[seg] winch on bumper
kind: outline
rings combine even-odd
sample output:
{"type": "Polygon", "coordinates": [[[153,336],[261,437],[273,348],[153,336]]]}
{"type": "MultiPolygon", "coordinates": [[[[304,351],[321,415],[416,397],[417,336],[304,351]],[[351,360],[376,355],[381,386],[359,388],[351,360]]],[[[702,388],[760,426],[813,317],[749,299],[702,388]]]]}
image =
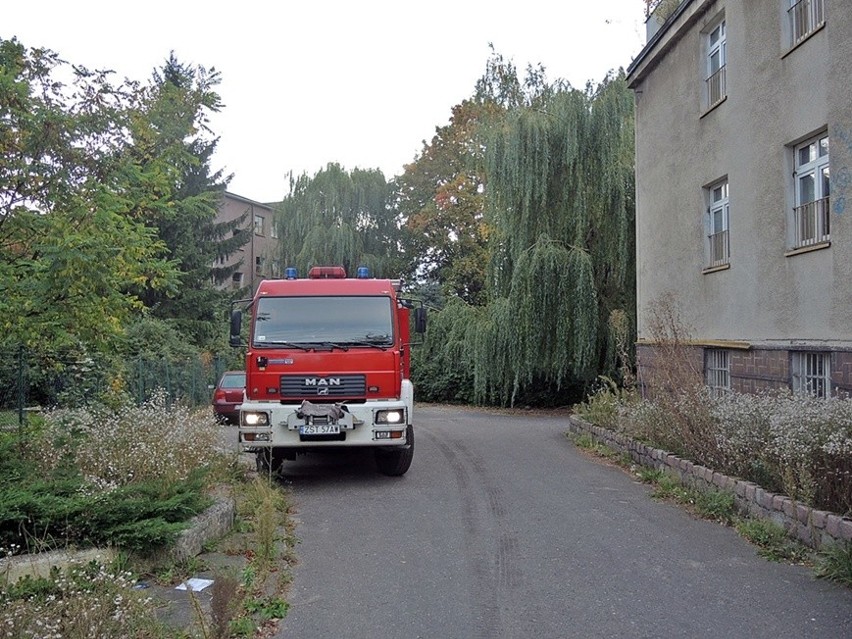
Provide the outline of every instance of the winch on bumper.
{"type": "Polygon", "coordinates": [[[406,446],[406,429],[410,422],[410,411],[405,405],[398,402],[370,402],[362,404],[317,404],[305,400],[299,406],[278,404],[245,402],[242,406],[240,416],[239,440],[247,450],[257,450],[269,448],[305,448],[335,446],[406,446]]]}

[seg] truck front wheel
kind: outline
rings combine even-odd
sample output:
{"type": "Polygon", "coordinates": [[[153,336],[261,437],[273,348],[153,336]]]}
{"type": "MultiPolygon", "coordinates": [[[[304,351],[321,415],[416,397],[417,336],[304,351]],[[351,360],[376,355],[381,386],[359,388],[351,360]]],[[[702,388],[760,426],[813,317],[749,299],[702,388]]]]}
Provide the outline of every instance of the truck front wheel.
{"type": "Polygon", "coordinates": [[[406,438],[408,445],[404,448],[387,450],[379,449],[375,450],[375,458],[378,469],[382,474],[390,476],[400,476],[406,473],[410,466],[413,458],[414,450],[414,444],[413,425],[408,425],[406,432],[406,438]]]}

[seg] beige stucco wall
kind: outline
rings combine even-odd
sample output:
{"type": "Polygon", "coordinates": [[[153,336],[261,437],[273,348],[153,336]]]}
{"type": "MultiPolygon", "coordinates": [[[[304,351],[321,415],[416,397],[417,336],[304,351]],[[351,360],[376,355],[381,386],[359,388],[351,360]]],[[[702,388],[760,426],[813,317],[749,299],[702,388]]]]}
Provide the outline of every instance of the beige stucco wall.
{"type": "MultiPolygon", "coordinates": [[[[238,271],[243,274],[242,284],[253,292],[262,279],[281,276],[280,267],[276,262],[279,258],[280,246],[278,239],[273,237],[274,211],[272,207],[226,191],[219,208],[217,221],[234,221],[247,212],[246,218],[240,227],[249,235],[247,243],[226,261],[227,265],[239,264],[238,271]],[[254,231],[254,215],[262,216],[264,220],[264,230],[259,234],[254,231]],[[256,267],[256,260],[259,256],[262,262],[259,273],[256,267]]],[[[230,287],[231,282],[225,282],[221,286],[230,287]]]]}
{"type": "Polygon", "coordinates": [[[664,293],[675,293],[683,317],[697,340],[743,340],[754,344],[823,341],[852,343],[852,266],[850,217],[852,213],[852,190],[844,214],[831,214],[831,248],[789,257],[788,216],[793,204],[791,145],[828,126],[831,146],[832,208],[836,208],[852,184],[843,185],[844,168],[852,166],[852,90],[847,80],[852,51],[852,15],[846,0],[826,0],[826,26],[790,51],[784,0],[694,0],[629,72],[636,97],[637,195],[637,293],[639,338],[649,338],[649,319],[656,302],[664,293]],[[724,177],[730,181],[730,269],[707,273],[704,187],[724,177]],[[727,99],[709,112],[703,103],[705,64],[701,33],[724,12],[727,32],[727,99]]]}

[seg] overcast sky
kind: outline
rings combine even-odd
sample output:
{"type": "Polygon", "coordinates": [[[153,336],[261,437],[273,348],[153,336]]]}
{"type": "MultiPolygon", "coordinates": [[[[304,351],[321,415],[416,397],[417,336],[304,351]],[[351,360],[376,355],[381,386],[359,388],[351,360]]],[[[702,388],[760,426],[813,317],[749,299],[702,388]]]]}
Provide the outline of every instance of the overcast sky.
{"type": "Polygon", "coordinates": [[[223,78],[218,90],[226,107],[213,119],[213,129],[220,139],[213,167],[234,174],[228,190],[261,203],[280,200],[287,192],[287,173],[313,175],[329,162],[338,162],[346,168],[380,168],[389,180],[414,159],[437,128],[448,123],[452,107],[471,95],[490,54],[489,43],[522,72],[528,64],[544,64],[548,79],[564,78],[577,88],[601,81],[609,70],[627,67],[644,45],[644,0],[516,0],[430,0],[422,3],[403,0],[334,0],[201,2],[196,0],[150,0],[132,3],[115,0],[37,0],[4,4],[0,21],[0,38],[16,37],[26,46],[52,48],[67,62],[114,70],[118,76],[144,80],[174,52],[180,61],[219,70],[223,78]]]}

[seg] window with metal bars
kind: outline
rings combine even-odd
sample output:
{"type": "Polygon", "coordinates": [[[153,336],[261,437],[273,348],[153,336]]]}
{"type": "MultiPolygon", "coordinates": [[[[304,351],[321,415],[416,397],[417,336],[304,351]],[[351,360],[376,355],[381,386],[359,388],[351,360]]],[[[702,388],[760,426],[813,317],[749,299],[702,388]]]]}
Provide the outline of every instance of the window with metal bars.
{"type": "Polygon", "coordinates": [[[825,23],[824,0],[790,0],[790,7],[788,11],[788,17],[790,26],[791,40],[791,46],[794,46],[804,39],[819,27],[825,23]]]}
{"type": "Polygon", "coordinates": [[[829,136],[824,133],[809,140],[795,148],[795,205],[793,211],[793,249],[830,241],[830,183],[829,136]]]}
{"type": "Polygon", "coordinates": [[[728,180],[724,180],[706,189],[709,201],[707,229],[709,256],[708,263],[710,267],[715,267],[728,264],[730,260],[729,217],[730,213],[728,180]]]}
{"type": "Polygon", "coordinates": [[[706,35],[707,43],[707,76],[706,80],[707,94],[707,105],[708,109],[720,102],[726,95],[726,23],[723,19],[706,35]]]}
{"type": "Polygon", "coordinates": [[[816,397],[825,398],[831,396],[831,353],[817,352],[792,352],[791,359],[792,387],[794,392],[807,394],[816,397]]]}
{"type": "Polygon", "coordinates": [[[704,355],[705,382],[714,398],[730,392],[731,388],[730,383],[730,355],[729,351],[722,349],[705,349],[704,355]]]}

